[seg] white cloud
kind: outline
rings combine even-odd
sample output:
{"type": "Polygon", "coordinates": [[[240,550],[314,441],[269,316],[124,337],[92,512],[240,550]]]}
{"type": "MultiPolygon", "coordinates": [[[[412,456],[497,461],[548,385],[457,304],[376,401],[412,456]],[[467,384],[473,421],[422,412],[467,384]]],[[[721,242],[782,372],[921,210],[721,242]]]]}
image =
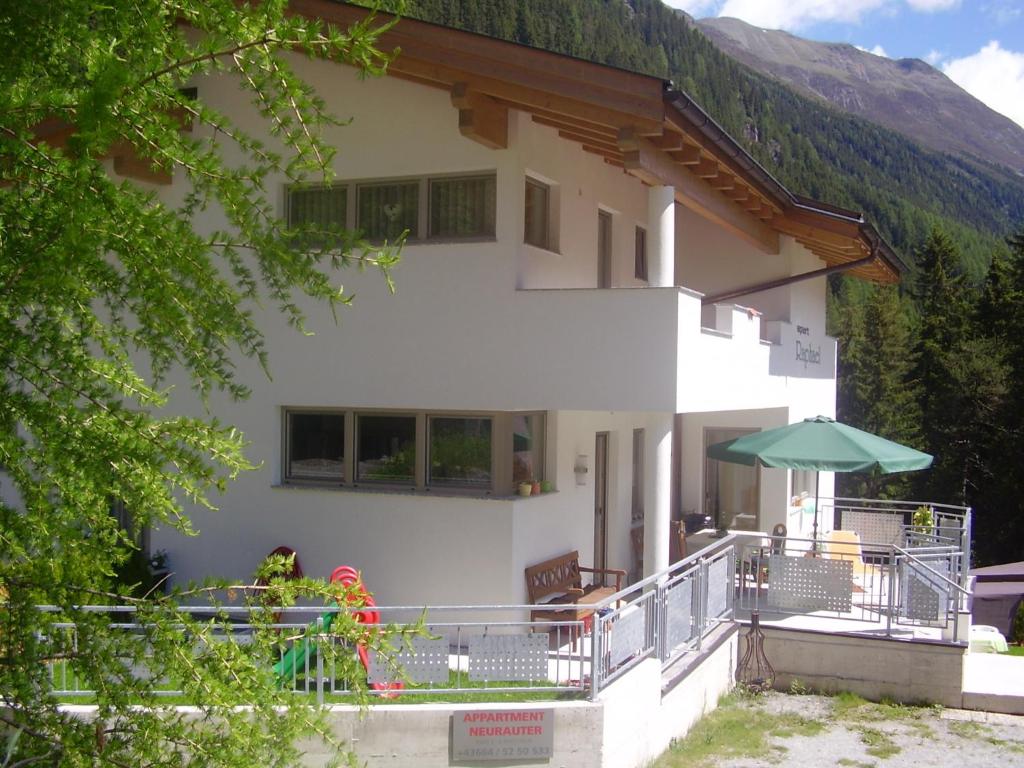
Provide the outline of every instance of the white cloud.
{"type": "Polygon", "coordinates": [[[726,0],[717,15],[739,18],[753,25],[766,28],[796,31],[820,22],[858,23],[866,13],[885,8],[892,0],[726,0]]]}
{"type": "Polygon", "coordinates": [[[907,4],[914,10],[928,13],[948,10],[956,7],[960,4],[960,0],[907,0],[907,4]]]}
{"type": "Polygon", "coordinates": [[[885,50],[880,44],[876,44],[873,48],[869,49],[865,47],[857,45],[853,46],[859,50],[881,57],[889,58],[885,50]]]}
{"type": "Polygon", "coordinates": [[[997,41],[991,41],[975,54],[945,63],[942,67],[943,72],[962,88],[994,110],[1003,114],[1024,127],[1024,53],[1003,49],[997,41]]]}
{"type": "Polygon", "coordinates": [[[935,49],[932,49],[923,57],[925,61],[934,67],[939,64],[945,56],[943,53],[935,49]]]}
{"type": "Polygon", "coordinates": [[[667,5],[684,11],[694,16],[699,18],[711,15],[715,15],[714,13],[721,0],[663,0],[667,5]]]}
{"type": "Polygon", "coordinates": [[[949,10],[960,5],[960,0],[664,0],[670,6],[684,10],[697,17],[720,16],[737,18],[755,26],[771,29],[782,29],[795,32],[820,23],[860,23],[863,17],[871,12],[897,13],[904,2],[912,11],[929,13],[949,10]]]}

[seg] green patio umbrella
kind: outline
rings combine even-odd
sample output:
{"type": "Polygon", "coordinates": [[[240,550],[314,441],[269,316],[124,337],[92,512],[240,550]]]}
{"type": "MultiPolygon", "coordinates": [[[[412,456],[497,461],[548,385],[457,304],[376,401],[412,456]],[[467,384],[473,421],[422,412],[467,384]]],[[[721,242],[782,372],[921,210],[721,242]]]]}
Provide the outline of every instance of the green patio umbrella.
{"type": "MultiPolygon", "coordinates": [[[[805,470],[843,472],[861,472],[878,468],[883,474],[928,468],[934,459],[931,455],[841,423],[823,415],[777,428],[749,434],[742,437],[708,446],[707,456],[716,460],[753,466],[759,463],[766,467],[805,470]]],[[[815,511],[813,536],[816,543],[818,526],[818,483],[816,474],[815,511]]]]}

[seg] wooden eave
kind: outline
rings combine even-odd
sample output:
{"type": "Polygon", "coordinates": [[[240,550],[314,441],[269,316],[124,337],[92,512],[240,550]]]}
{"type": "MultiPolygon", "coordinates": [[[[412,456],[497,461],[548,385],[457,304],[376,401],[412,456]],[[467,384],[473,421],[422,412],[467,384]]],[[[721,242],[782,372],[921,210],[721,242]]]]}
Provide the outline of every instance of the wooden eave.
{"type": "MultiPolygon", "coordinates": [[[[875,259],[851,273],[876,282],[896,282],[899,278],[899,265],[886,258],[865,231],[864,223],[831,214],[826,207],[797,206],[794,197],[764,172],[759,179],[755,162],[733,141],[723,148],[673,106],[666,83],[661,79],[413,19],[403,19],[380,37],[380,49],[401,51],[388,68],[388,75],[448,91],[459,114],[459,130],[466,136],[494,149],[507,145],[507,109],[528,113],[534,122],[557,131],[560,136],[647,184],[674,185],[678,202],[723,226],[767,253],[778,252],[778,235],[790,235],[830,266],[856,261],[874,252],[875,259]]],[[[367,10],[326,0],[291,0],[290,11],[345,27],[365,19],[367,10]]]]}

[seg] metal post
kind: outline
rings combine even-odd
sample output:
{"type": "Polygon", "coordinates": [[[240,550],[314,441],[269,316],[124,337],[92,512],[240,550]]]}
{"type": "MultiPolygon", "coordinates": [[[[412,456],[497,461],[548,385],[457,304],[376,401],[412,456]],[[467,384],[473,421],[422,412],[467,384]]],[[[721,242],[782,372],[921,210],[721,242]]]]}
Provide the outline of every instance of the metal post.
{"type": "Polygon", "coordinates": [[[887,605],[886,616],[886,633],[887,637],[892,637],[892,618],[894,610],[894,604],[896,557],[895,549],[890,546],[890,551],[888,571],[887,605]]]}
{"type": "Polygon", "coordinates": [[[698,609],[699,621],[697,625],[698,629],[697,646],[698,651],[702,650],[703,641],[703,637],[706,627],[707,618],[708,588],[708,563],[705,558],[701,558],[697,572],[698,576],[698,586],[699,592],[698,609]]]}
{"type": "MultiPolygon", "coordinates": [[[[667,646],[668,630],[668,588],[662,584],[658,584],[653,606],[653,618],[652,627],[654,634],[654,643],[658,656],[662,663],[667,662],[669,650],[667,646]]],[[[679,588],[682,582],[678,582],[675,587],[679,588]]]]}
{"type": "MultiPolygon", "coordinates": [[[[590,674],[591,685],[590,700],[595,701],[600,690],[601,680],[600,659],[602,658],[601,651],[601,636],[603,631],[603,627],[601,621],[601,616],[597,613],[593,614],[591,637],[591,676],[590,674]]],[[[581,643],[583,642],[582,637],[582,626],[581,629],[581,643]]]]}
{"type": "Polygon", "coordinates": [[[319,706],[323,706],[325,700],[324,689],[324,655],[322,651],[324,622],[322,616],[317,617],[317,625],[316,642],[314,646],[317,652],[317,702],[319,706]]]}

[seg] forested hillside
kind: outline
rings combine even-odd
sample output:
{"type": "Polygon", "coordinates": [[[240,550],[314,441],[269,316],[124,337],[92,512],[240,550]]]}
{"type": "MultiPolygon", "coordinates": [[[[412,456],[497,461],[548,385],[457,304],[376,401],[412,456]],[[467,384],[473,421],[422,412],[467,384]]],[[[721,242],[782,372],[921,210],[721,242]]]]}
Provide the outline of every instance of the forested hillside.
{"type": "Polygon", "coordinates": [[[1024,499],[1017,490],[1021,469],[1014,449],[1024,441],[1024,235],[1005,241],[1024,226],[1024,179],[999,166],[984,167],[923,148],[899,133],[842,113],[756,73],[721,53],[684,15],[652,0],[408,0],[406,11],[411,16],[663,77],[689,93],[775,176],[794,192],[863,212],[914,269],[899,289],[879,288],[851,279],[834,279],[829,304],[830,331],[840,339],[839,418],[935,454],[935,468],[926,472],[886,477],[838,476],[841,494],[891,496],[970,504],[975,508],[975,554],[980,564],[1024,559],[1024,499]]]}

